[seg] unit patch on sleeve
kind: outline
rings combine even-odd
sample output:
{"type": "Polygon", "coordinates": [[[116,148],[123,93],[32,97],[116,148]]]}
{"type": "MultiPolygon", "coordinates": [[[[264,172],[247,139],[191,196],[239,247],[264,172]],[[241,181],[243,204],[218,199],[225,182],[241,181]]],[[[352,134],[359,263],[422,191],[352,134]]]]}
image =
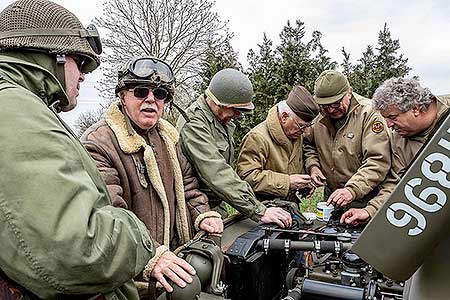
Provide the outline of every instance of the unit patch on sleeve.
{"type": "Polygon", "coordinates": [[[380,133],[384,130],[384,126],[382,122],[380,121],[374,121],[372,124],[372,131],[375,133],[380,133]]]}

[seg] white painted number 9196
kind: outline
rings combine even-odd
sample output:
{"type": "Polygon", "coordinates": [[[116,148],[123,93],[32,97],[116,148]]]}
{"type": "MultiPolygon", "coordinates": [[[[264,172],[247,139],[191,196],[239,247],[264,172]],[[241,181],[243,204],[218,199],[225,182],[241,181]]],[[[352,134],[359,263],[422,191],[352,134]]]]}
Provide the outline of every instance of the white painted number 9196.
{"type": "MultiPolygon", "coordinates": [[[[421,178],[413,178],[407,182],[404,188],[404,194],[408,200],[415,208],[406,203],[394,203],[389,206],[386,212],[387,220],[393,225],[397,227],[403,227],[411,223],[414,218],[416,226],[408,230],[408,236],[416,236],[420,234],[425,230],[427,223],[425,216],[419,211],[421,210],[430,213],[434,213],[440,210],[447,203],[447,195],[440,189],[436,187],[427,187],[421,191],[418,197],[412,192],[414,188],[419,186],[423,183],[421,178]],[[427,200],[433,195],[436,200],[431,205],[427,200]],[[394,214],[397,212],[403,212],[402,216],[399,218],[394,214]]],[[[421,171],[424,176],[431,181],[437,182],[446,189],[450,189],[450,181],[446,178],[450,172],[450,158],[442,153],[437,152],[429,154],[422,163],[421,167],[421,171]],[[439,162],[442,164],[440,169],[436,172],[431,169],[432,163],[439,162]]],[[[442,138],[437,144],[450,151],[450,142],[442,138]]],[[[450,133],[450,128],[446,131],[450,133]]]]}

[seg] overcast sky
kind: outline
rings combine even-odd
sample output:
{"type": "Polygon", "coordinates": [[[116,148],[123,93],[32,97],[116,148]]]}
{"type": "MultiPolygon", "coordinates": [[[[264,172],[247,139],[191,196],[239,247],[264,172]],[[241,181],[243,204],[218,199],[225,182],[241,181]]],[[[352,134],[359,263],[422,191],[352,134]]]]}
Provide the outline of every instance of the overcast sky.
{"type": "MultiPolygon", "coordinates": [[[[400,39],[401,52],[409,59],[408,64],[413,69],[409,74],[419,76],[423,85],[430,88],[436,94],[450,94],[450,40],[447,33],[450,28],[450,13],[449,2],[445,0],[358,0],[216,0],[216,10],[223,19],[229,21],[229,30],[235,34],[231,44],[239,54],[240,62],[246,67],[246,56],[249,49],[258,50],[257,44],[261,43],[264,31],[276,44],[278,40],[278,35],[289,19],[292,23],[299,19],[304,22],[308,35],[305,41],[310,39],[311,31],[318,30],[323,34],[322,43],[329,52],[330,57],[337,62],[342,63],[341,47],[345,47],[353,60],[358,59],[368,44],[376,46],[378,34],[386,21],[394,39],[400,39]]],[[[63,114],[63,118],[71,125],[81,112],[96,108],[100,100],[95,87],[97,80],[101,75],[98,71],[86,76],[86,80],[82,85],[78,108],[71,112],[63,114]]],[[[76,14],[86,27],[93,19],[102,15],[102,0],[53,0],[76,14]]],[[[8,0],[0,0],[0,10],[14,1],[8,0]]]]}

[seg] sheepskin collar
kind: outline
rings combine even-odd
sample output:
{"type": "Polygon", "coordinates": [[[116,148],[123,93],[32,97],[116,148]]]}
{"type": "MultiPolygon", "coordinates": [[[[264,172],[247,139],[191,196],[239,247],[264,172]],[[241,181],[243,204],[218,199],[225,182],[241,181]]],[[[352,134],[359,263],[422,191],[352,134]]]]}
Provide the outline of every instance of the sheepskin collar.
{"type": "MultiPolygon", "coordinates": [[[[112,103],[106,113],[105,120],[114,133],[122,151],[128,154],[135,153],[143,149],[144,151],[144,160],[146,165],[147,173],[152,186],[157,193],[162,203],[164,211],[164,245],[169,247],[170,234],[169,229],[171,215],[170,217],[169,206],[165,190],[154,153],[153,149],[146,143],[145,139],[134,130],[127,128],[125,115],[121,111],[117,103],[112,103]]],[[[167,148],[173,168],[175,184],[176,210],[176,229],[181,240],[184,243],[190,240],[190,234],[186,211],[186,207],[182,174],[176,151],[176,144],[179,136],[177,130],[167,121],[160,119],[157,124],[155,129],[158,130],[167,148]]]]}

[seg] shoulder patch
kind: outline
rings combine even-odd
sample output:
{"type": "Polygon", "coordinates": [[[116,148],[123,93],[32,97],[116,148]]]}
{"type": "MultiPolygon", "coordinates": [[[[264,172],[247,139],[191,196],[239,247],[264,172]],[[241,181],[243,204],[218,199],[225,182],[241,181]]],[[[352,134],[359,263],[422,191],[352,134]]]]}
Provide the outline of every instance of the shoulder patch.
{"type": "Polygon", "coordinates": [[[383,132],[384,128],[384,124],[380,121],[374,121],[372,124],[372,131],[375,133],[379,133],[383,132]]]}

